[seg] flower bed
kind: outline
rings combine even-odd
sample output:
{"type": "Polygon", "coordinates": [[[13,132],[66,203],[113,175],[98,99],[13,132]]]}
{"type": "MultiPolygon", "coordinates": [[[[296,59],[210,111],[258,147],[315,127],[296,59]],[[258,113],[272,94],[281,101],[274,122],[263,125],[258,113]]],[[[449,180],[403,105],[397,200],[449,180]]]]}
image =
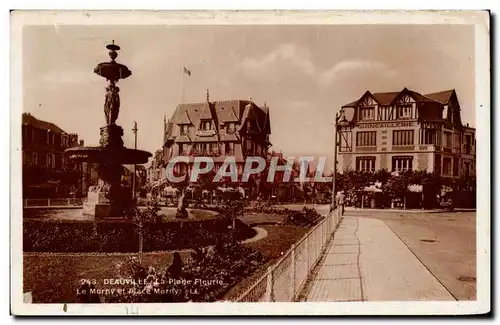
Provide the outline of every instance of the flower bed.
{"type": "MultiPolygon", "coordinates": [[[[182,262],[177,276],[173,276],[169,268],[157,271],[152,267],[148,268],[142,265],[135,259],[129,259],[118,266],[119,274],[116,275],[120,278],[132,280],[126,285],[121,287],[122,291],[118,293],[101,297],[101,302],[111,303],[174,302],[210,302],[221,300],[226,292],[237,283],[252,273],[265,263],[265,259],[262,254],[240,244],[234,245],[219,245],[202,251],[198,250],[182,262]]],[[[82,297],[81,302],[91,302],[92,296],[82,297]]]]}
{"type": "MultiPolygon", "coordinates": [[[[138,252],[139,238],[136,225],[128,221],[99,222],[63,220],[23,220],[23,251],[29,252],[138,252]]],[[[230,230],[232,222],[229,218],[215,217],[211,219],[191,221],[150,223],[144,224],[143,251],[154,251],[188,249],[198,246],[214,245],[219,237],[226,235],[230,230]]],[[[255,230],[236,219],[236,239],[243,240],[256,236],[255,230]]]]}

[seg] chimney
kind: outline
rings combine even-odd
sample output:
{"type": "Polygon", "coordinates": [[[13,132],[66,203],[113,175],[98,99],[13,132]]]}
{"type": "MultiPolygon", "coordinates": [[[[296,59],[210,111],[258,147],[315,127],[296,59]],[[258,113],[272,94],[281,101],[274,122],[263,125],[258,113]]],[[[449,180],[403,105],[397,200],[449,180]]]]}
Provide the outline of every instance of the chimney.
{"type": "Polygon", "coordinates": [[[80,140],[79,142],[79,146],[83,147],[84,145],[84,140],[80,140]]]}

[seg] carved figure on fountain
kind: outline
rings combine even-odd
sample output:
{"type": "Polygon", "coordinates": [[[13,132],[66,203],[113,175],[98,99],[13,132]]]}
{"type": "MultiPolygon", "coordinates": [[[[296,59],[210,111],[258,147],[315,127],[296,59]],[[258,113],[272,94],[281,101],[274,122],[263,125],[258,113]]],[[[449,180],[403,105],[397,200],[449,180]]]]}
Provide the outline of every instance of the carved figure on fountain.
{"type": "Polygon", "coordinates": [[[119,87],[115,86],[114,82],[110,82],[110,85],[106,89],[105,102],[104,106],[104,110],[106,121],[106,125],[114,125],[118,117],[119,113],[120,104],[119,87]]]}

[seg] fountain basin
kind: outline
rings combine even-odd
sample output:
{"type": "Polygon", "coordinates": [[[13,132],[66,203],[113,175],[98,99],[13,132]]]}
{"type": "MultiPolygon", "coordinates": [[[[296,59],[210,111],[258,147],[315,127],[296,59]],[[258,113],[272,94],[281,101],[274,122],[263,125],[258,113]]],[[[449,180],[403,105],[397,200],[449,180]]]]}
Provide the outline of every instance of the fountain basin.
{"type": "Polygon", "coordinates": [[[152,154],[146,151],[131,149],[123,147],[115,148],[111,149],[99,146],[94,147],[86,146],[84,147],[74,147],[66,150],[66,154],[68,158],[76,161],[96,163],[101,163],[107,161],[112,156],[114,161],[118,161],[121,164],[142,164],[147,163],[152,154]]]}

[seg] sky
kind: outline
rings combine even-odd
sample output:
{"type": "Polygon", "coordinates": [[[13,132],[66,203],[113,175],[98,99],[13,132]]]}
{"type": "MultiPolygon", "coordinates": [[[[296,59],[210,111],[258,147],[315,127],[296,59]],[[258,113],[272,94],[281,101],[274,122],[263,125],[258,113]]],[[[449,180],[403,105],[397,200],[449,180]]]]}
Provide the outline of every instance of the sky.
{"type": "Polygon", "coordinates": [[[105,124],[103,109],[106,81],[92,72],[98,63],[110,61],[105,46],[113,40],[121,47],[117,61],[128,66],[133,76],[119,82],[121,105],[117,124],[124,128],[124,142],[127,147],[134,147],[133,120],[138,122],[138,148],[152,152],[162,147],[163,117],[171,115],[179,103],[204,102],[209,88],[210,100],[252,99],[258,106],[266,103],[270,110],[273,149],[291,156],[333,156],[333,120],[342,105],[356,100],[367,90],[373,92],[400,91],[405,87],[421,93],[427,93],[455,89],[462,109],[462,122],[475,126],[475,95],[474,30],[472,25],[346,25],[202,26],[156,26],[30,26],[23,29],[23,110],[40,119],[55,123],[68,133],[77,133],[86,145],[99,145],[99,128],[105,124]],[[184,66],[192,72],[191,76],[182,73],[184,66]]]}

